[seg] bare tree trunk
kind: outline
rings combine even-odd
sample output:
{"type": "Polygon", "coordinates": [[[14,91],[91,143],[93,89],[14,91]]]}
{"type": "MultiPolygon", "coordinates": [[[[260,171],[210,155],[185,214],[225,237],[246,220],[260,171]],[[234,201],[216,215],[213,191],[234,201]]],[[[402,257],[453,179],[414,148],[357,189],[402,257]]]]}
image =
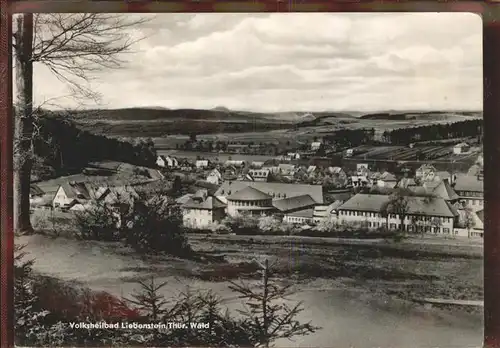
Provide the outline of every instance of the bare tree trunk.
{"type": "Polygon", "coordinates": [[[17,90],[15,102],[14,133],[14,228],[17,233],[32,233],[33,231],[30,220],[30,205],[29,198],[30,190],[31,172],[33,160],[32,138],[33,134],[32,95],[33,83],[32,85],[33,70],[32,62],[33,14],[22,14],[17,17],[16,21],[15,46],[15,82],[17,90]]]}

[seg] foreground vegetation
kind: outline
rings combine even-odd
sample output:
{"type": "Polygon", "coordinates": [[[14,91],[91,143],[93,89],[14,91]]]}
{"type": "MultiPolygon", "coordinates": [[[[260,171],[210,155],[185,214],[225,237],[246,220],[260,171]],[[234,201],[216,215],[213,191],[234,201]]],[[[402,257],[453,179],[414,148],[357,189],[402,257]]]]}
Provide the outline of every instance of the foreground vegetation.
{"type": "Polygon", "coordinates": [[[290,288],[277,285],[269,276],[270,272],[267,263],[262,270],[262,281],[256,289],[244,283],[231,283],[230,287],[246,305],[248,310],[235,315],[224,309],[218,296],[211,292],[192,291],[188,288],[177,298],[167,299],[159,292],[167,283],[157,283],[153,277],[148,281],[140,281],[140,290],[129,298],[120,299],[104,292],[95,292],[68,284],[53,278],[36,275],[33,271],[34,260],[27,260],[22,246],[18,246],[15,261],[15,276],[16,344],[24,346],[59,346],[63,345],[114,346],[130,345],[139,346],[191,345],[200,346],[258,346],[269,347],[276,339],[307,335],[315,332],[320,328],[308,323],[302,323],[295,319],[303,308],[300,302],[291,307],[283,303],[290,288]],[[71,328],[70,323],[97,323],[104,321],[108,323],[133,322],[145,324],[175,322],[188,324],[186,330],[137,330],[121,328],[115,330],[101,329],[88,330],[71,328]],[[209,323],[209,328],[197,329],[190,325],[197,323],[209,323]]]}

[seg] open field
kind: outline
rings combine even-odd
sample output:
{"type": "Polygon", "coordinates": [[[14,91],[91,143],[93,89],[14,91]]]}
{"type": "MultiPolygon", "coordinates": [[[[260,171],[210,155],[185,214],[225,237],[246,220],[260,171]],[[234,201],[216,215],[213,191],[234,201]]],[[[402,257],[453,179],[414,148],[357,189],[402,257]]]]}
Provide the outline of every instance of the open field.
{"type": "Polygon", "coordinates": [[[241,308],[237,298],[228,288],[228,279],[243,278],[252,284],[260,275],[243,261],[267,257],[275,270],[273,277],[286,284],[293,284],[294,293],[289,299],[296,301],[302,300],[306,309],[300,316],[302,320],[310,320],[323,328],[315,335],[302,338],[295,342],[281,341],[277,346],[331,346],[332,342],[340,346],[371,347],[418,347],[437,346],[441,347],[480,346],[482,338],[482,315],[480,309],[468,312],[453,308],[446,310],[427,308],[405,300],[411,297],[421,297],[477,299],[482,297],[482,259],[480,250],[465,252],[458,247],[442,246],[421,246],[413,250],[406,244],[401,247],[357,245],[312,245],[305,242],[264,243],[257,237],[245,237],[246,241],[225,239],[218,240],[197,236],[190,237],[194,248],[214,255],[226,255],[230,264],[205,264],[159,256],[147,258],[136,256],[128,250],[109,243],[80,241],[36,235],[16,238],[16,243],[27,244],[26,250],[35,261],[35,271],[71,281],[82,282],[94,290],[104,290],[118,296],[127,296],[137,288],[135,281],[155,275],[159,281],[169,282],[163,293],[170,298],[189,285],[193,289],[211,289],[219,294],[230,309],[241,308]]]}
{"type": "Polygon", "coordinates": [[[404,146],[361,146],[355,149],[358,153],[351,158],[358,159],[387,160],[406,161],[417,160],[418,155],[422,156],[421,160],[430,161],[435,160],[450,161],[455,161],[459,162],[473,157],[477,157],[481,150],[479,149],[474,149],[468,153],[460,154],[453,154],[453,146],[449,145],[438,145],[434,146],[419,146],[412,148],[404,146]]]}
{"type": "Polygon", "coordinates": [[[448,123],[483,117],[480,113],[449,112],[443,113],[400,113],[384,117],[374,116],[353,112],[320,112],[314,113],[298,112],[260,113],[222,109],[202,110],[184,109],[178,110],[143,108],[133,109],[74,111],[70,113],[69,117],[82,128],[93,132],[112,136],[133,137],[166,137],[177,134],[189,134],[193,132],[201,134],[219,134],[223,137],[237,135],[239,141],[255,141],[255,137],[262,138],[258,141],[266,141],[272,134],[267,137],[261,134],[251,135],[251,133],[271,133],[275,131],[282,132],[290,130],[290,138],[305,136],[311,133],[327,133],[342,128],[356,129],[361,128],[375,128],[377,133],[397,128],[426,125],[430,122],[437,123],[448,123]]]}

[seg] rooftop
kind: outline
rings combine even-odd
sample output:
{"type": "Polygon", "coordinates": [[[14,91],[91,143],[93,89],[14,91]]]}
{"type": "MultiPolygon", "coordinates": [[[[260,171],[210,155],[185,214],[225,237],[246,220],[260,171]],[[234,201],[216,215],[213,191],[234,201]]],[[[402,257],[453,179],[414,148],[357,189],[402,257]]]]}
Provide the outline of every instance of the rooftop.
{"type": "Polygon", "coordinates": [[[297,196],[274,201],[273,204],[277,209],[283,212],[309,207],[315,205],[316,203],[313,198],[309,195],[300,195],[302,196],[297,196]]]}
{"type": "Polygon", "coordinates": [[[294,217],[300,217],[309,218],[313,218],[314,214],[314,208],[308,208],[310,209],[306,209],[297,211],[291,213],[287,213],[287,215],[294,217]]]}
{"type": "Polygon", "coordinates": [[[44,194],[44,192],[39,186],[35,184],[31,184],[30,187],[30,194],[34,196],[40,196],[44,194]]]}
{"type": "Polygon", "coordinates": [[[249,186],[246,187],[233,193],[227,197],[228,200],[245,201],[251,201],[268,200],[273,198],[269,195],[253,187],[249,186]]]}
{"type": "Polygon", "coordinates": [[[440,181],[439,184],[432,189],[432,194],[433,194],[438,197],[442,198],[446,200],[454,200],[459,199],[459,197],[447,181],[440,181]]]}
{"type": "Polygon", "coordinates": [[[321,204],[323,203],[323,190],[321,185],[291,184],[280,183],[258,182],[230,181],[226,181],[219,188],[215,194],[215,196],[229,196],[231,193],[236,192],[244,188],[249,186],[269,195],[275,199],[279,199],[304,195],[310,195],[316,203],[321,204]]]}
{"type": "Polygon", "coordinates": [[[479,179],[475,176],[465,175],[457,175],[454,188],[457,191],[467,191],[480,192],[484,192],[484,184],[482,180],[477,180],[479,179]]]}
{"type": "MultiPolygon", "coordinates": [[[[406,197],[408,204],[408,214],[415,215],[423,215],[449,217],[457,216],[452,209],[451,205],[441,198],[433,198],[409,196],[406,197]]],[[[385,195],[357,194],[339,208],[339,210],[347,210],[371,212],[384,212],[390,201],[390,197],[385,195]]]]}
{"type": "Polygon", "coordinates": [[[215,197],[208,197],[204,200],[198,199],[195,196],[188,201],[184,204],[183,203],[182,208],[195,209],[211,210],[220,208],[224,208],[227,206],[226,205],[215,197]]]}

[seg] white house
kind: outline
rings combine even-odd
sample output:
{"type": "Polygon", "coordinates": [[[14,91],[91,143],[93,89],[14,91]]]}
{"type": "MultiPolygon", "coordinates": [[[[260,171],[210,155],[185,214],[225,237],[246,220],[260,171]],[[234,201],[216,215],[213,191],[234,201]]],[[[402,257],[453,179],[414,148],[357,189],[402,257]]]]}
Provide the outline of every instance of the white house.
{"type": "Polygon", "coordinates": [[[403,226],[401,226],[401,219],[399,214],[387,208],[390,200],[389,196],[385,195],[357,194],[338,208],[338,220],[340,224],[356,224],[363,225],[371,229],[385,227],[392,230],[399,229],[403,229],[407,231],[419,233],[431,233],[445,235],[452,235],[454,230],[454,225],[458,218],[458,213],[454,207],[443,199],[439,198],[429,199],[425,197],[415,197],[417,196],[406,197],[408,206],[403,222],[403,226]]]}
{"type": "Polygon", "coordinates": [[[379,176],[378,177],[375,182],[375,185],[379,187],[389,188],[393,188],[395,187],[397,183],[397,179],[395,175],[386,171],[379,176]]]}
{"type": "Polygon", "coordinates": [[[75,182],[71,182],[60,185],[52,201],[52,206],[55,208],[62,208],[76,210],[81,210],[90,203],[91,199],[92,199],[90,189],[88,185],[81,182],[77,183],[75,182]]]}
{"type": "Polygon", "coordinates": [[[224,164],[224,166],[229,167],[227,166],[232,166],[238,168],[245,167],[246,165],[246,161],[242,160],[227,160],[224,164]]]}
{"type": "Polygon", "coordinates": [[[480,177],[465,175],[457,175],[456,180],[454,183],[453,188],[459,197],[459,200],[465,204],[469,207],[474,211],[479,211],[484,209],[484,184],[480,177]]]}
{"type": "Polygon", "coordinates": [[[156,163],[158,167],[177,168],[179,165],[179,163],[177,159],[173,157],[169,156],[158,155],[156,163]]]}
{"type": "Polygon", "coordinates": [[[209,165],[209,161],[207,160],[197,160],[195,163],[196,168],[200,169],[203,168],[207,168],[209,165]]]}
{"type": "Polygon", "coordinates": [[[434,177],[437,171],[435,167],[433,165],[429,164],[424,164],[418,168],[415,173],[415,178],[421,180],[434,180],[434,177]]]}
{"type": "Polygon", "coordinates": [[[299,153],[291,152],[290,153],[286,153],[288,154],[284,156],[283,159],[288,161],[289,160],[299,160],[301,157],[299,153]]]}
{"type": "Polygon", "coordinates": [[[221,221],[225,216],[226,205],[214,197],[203,196],[199,195],[193,195],[188,201],[181,206],[183,218],[183,225],[186,227],[196,229],[203,229],[210,228],[213,224],[221,221]]]}
{"type": "Polygon", "coordinates": [[[222,175],[218,169],[213,169],[209,174],[206,179],[207,182],[217,185],[219,185],[222,183],[223,179],[222,175]]]}
{"type": "Polygon", "coordinates": [[[316,141],[311,143],[311,149],[312,151],[316,151],[320,149],[322,145],[322,142],[318,141],[316,141]]]}
{"type": "Polygon", "coordinates": [[[251,181],[254,181],[267,182],[269,178],[270,175],[270,171],[265,169],[251,169],[250,171],[249,169],[248,175],[250,175],[253,180],[251,181]]]}
{"type": "Polygon", "coordinates": [[[464,142],[458,144],[453,147],[453,153],[455,154],[459,154],[468,153],[470,150],[470,145],[464,142]]]}

